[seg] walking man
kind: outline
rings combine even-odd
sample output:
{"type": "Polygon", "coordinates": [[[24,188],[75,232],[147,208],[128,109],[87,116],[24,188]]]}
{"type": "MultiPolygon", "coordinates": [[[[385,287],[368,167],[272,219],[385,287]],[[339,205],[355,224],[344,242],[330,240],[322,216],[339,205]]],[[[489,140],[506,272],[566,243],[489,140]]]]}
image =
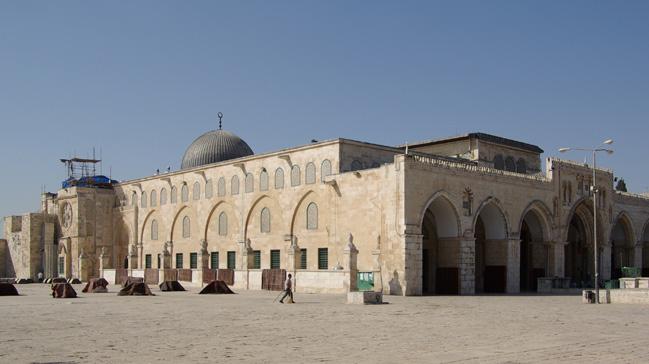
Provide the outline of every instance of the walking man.
{"type": "Polygon", "coordinates": [[[292,275],[288,273],[288,277],[285,282],[284,287],[284,293],[283,297],[282,297],[279,302],[284,304],[283,300],[288,296],[290,300],[289,302],[291,303],[295,302],[293,301],[292,284],[292,275]]]}

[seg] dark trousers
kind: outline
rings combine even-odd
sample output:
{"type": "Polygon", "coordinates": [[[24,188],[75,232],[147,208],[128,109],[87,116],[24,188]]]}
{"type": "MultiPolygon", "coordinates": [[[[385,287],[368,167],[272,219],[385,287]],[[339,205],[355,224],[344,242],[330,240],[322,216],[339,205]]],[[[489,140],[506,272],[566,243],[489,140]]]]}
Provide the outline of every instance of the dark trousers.
{"type": "Polygon", "coordinates": [[[290,297],[291,300],[293,300],[293,296],[292,289],[287,289],[284,293],[284,294],[280,300],[280,302],[284,302],[283,301],[287,296],[290,297]]]}

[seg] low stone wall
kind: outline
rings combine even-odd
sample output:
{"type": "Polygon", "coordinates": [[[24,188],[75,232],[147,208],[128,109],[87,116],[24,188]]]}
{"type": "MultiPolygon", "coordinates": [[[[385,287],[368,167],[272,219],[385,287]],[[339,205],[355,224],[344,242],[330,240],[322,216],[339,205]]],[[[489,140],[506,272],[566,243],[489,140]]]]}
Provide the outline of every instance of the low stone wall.
{"type": "Polygon", "coordinates": [[[262,270],[260,269],[258,270],[250,270],[249,273],[249,280],[248,289],[253,290],[261,290],[262,288],[262,270]]]}
{"type": "Polygon", "coordinates": [[[297,271],[295,274],[295,292],[300,293],[346,293],[345,282],[347,279],[348,281],[349,271],[336,270],[338,271],[297,271]]]}
{"type": "Polygon", "coordinates": [[[248,289],[247,284],[247,271],[239,270],[235,270],[234,273],[234,284],[232,287],[236,289],[243,290],[244,290],[248,289]]]}
{"type": "Polygon", "coordinates": [[[649,278],[643,277],[640,277],[636,278],[621,278],[619,279],[620,283],[620,289],[649,289],[649,278]]]}
{"type": "MultiPolygon", "coordinates": [[[[346,293],[345,283],[349,278],[349,272],[340,270],[334,271],[300,271],[295,272],[294,283],[295,283],[294,290],[297,293],[346,293]]],[[[244,290],[262,290],[262,270],[254,270],[238,270],[234,271],[234,282],[233,289],[244,290]]],[[[115,282],[116,276],[116,269],[104,269],[100,272],[100,276],[111,282],[115,282]]],[[[192,270],[192,284],[202,285],[202,273],[198,270],[192,270]]],[[[132,269],[131,276],[144,278],[145,273],[143,269],[132,269]]]]}
{"type": "Polygon", "coordinates": [[[611,290],[600,290],[600,300],[602,303],[625,304],[649,304],[649,289],[615,289],[611,290]]]}

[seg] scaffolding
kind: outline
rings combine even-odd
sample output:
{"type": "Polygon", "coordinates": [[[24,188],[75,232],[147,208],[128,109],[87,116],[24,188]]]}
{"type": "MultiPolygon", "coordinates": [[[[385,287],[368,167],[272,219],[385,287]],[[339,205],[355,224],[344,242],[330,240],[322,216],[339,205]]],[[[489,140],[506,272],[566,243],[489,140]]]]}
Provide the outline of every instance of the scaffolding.
{"type": "Polygon", "coordinates": [[[97,164],[101,164],[101,160],[98,159],[76,158],[77,157],[69,159],[59,159],[66,167],[67,179],[62,182],[62,188],[77,187],[113,188],[112,185],[118,182],[102,175],[97,175],[97,164]]]}

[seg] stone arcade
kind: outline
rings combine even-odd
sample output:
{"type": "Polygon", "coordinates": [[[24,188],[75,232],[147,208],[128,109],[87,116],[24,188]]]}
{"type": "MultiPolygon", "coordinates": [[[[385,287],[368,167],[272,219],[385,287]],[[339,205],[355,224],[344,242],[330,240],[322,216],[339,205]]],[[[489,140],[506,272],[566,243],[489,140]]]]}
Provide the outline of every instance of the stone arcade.
{"type": "MultiPolygon", "coordinates": [[[[374,273],[374,289],[395,295],[462,294],[535,291],[541,277],[559,277],[571,287],[593,286],[591,168],[584,164],[548,158],[543,171],[540,147],[481,133],[394,147],[343,139],[330,140],[258,155],[239,137],[220,129],[200,135],[186,150],[180,170],[100,187],[77,185],[42,195],[42,211],[5,218],[5,240],[0,240],[0,276],[36,277],[37,273],[85,280],[99,276],[114,277],[116,270],[128,268],[131,275],[160,274],[165,269],[191,270],[190,279],[200,281],[204,268],[231,268],[234,272],[234,286],[240,289],[261,289],[262,269],[281,268],[295,274],[297,292],[343,292],[356,286],[356,271],[374,273]]],[[[640,267],[646,277],[649,273],[649,197],[614,191],[612,171],[597,170],[600,265],[602,280],[619,277],[622,266],[640,267]]]]}

